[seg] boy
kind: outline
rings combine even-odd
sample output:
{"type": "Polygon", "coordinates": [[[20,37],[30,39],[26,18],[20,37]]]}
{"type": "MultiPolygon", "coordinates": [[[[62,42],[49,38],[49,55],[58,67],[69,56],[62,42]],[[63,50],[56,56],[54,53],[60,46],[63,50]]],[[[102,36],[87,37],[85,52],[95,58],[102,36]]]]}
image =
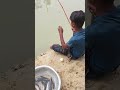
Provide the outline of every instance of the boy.
{"type": "Polygon", "coordinates": [[[63,36],[63,29],[60,25],[58,28],[60,38],[61,44],[61,46],[57,44],[52,45],[51,48],[52,49],[55,51],[65,55],[70,55],[71,59],[77,59],[83,55],[84,55],[85,51],[85,32],[83,28],[82,30],[82,27],[84,23],[85,19],[85,15],[83,11],[76,11],[72,12],[72,13],[70,17],[72,30],[73,31],[73,35],[70,40],[66,43],[65,42],[63,36]]]}

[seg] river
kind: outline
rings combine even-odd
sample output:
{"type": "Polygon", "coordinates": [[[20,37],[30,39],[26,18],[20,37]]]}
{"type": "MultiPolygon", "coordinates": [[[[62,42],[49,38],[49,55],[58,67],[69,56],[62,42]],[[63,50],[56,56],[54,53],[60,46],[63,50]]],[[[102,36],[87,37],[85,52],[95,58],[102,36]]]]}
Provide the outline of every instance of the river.
{"type": "MultiPolygon", "coordinates": [[[[68,21],[64,13],[62,8],[58,2],[58,0],[37,0],[35,2],[35,56],[37,56],[41,53],[46,51],[52,44],[57,44],[57,43],[59,44],[60,43],[59,38],[58,30],[57,29],[60,24],[63,27],[64,31],[64,36],[66,43],[72,35],[72,31],[69,23],[68,22],[68,21]]],[[[59,0],[60,1],[62,5],[65,10],[68,17],[69,18],[71,13],[76,10],[81,10],[85,11],[85,0],[59,0]]]]}

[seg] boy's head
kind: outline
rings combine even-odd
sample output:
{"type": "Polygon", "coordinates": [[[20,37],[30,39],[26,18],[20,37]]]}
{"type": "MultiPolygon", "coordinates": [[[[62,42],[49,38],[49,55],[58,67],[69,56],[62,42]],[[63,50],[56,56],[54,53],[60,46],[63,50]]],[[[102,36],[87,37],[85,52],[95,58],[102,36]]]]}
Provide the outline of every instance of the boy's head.
{"type": "Polygon", "coordinates": [[[85,20],[85,13],[84,12],[80,10],[81,11],[76,11],[72,12],[71,17],[70,15],[71,25],[73,28],[82,28],[83,25],[85,20]]]}

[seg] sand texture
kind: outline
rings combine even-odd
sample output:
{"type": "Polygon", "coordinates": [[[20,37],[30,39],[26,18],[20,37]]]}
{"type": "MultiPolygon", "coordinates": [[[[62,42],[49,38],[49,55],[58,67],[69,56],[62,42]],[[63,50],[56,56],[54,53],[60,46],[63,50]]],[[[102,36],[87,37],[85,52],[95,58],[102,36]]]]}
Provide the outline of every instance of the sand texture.
{"type": "Polygon", "coordinates": [[[10,67],[10,69],[6,72],[1,72],[0,75],[0,90],[31,90],[31,88],[34,88],[34,80],[30,79],[33,78],[34,78],[34,74],[33,70],[34,72],[33,64],[33,60],[30,60],[24,63],[25,64],[21,64],[14,66],[10,67]],[[32,73],[30,72],[33,72],[33,75],[31,75],[32,73]]]}
{"type": "Polygon", "coordinates": [[[86,80],[86,90],[120,90],[120,66],[118,69],[110,74],[105,76],[102,78],[98,80],[86,80]]]}
{"type": "Polygon", "coordinates": [[[48,65],[55,69],[58,73],[60,76],[62,84],[61,89],[62,90],[85,90],[85,68],[84,57],[81,58],[75,61],[76,60],[73,60],[69,61],[69,58],[65,56],[61,55],[57,53],[52,50],[48,50],[48,52],[45,52],[47,53],[40,55],[42,56],[38,56],[36,62],[35,61],[35,66],[44,65],[48,65]],[[60,58],[63,58],[63,61],[61,61],[62,59],[60,58]]]}
{"type": "Polygon", "coordinates": [[[36,60],[30,60],[24,63],[25,64],[21,64],[14,66],[13,66],[6,72],[0,72],[0,90],[30,90],[32,86],[33,88],[34,86],[34,81],[35,80],[31,81],[31,78],[35,78],[31,76],[31,72],[33,69],[33,61],[35,61],[35,66],[44,65],[48,65],[55,69],[58,73],[60,76],[62,83],[61,90],[120,90],[120,68],[119,68],[114,72],[111,74],[104,77],[100,80],[96,80],[92,81],[88,80],[86,82],[86,88],[85,85],[85,64],[84,57],[81,58],[76,61],[72,60],[69,63],[69,59],[65,56],[59,54],[51,50],[48,50],[47,52],[43,54],[38,56],[36,60]],[[65,59],[62,61],[60,61],[61,58],[65,59]],[[29,87],[24,87],[27,86],[29,87]],[[24,80],[24,84],[23,82],[24,80]]]}

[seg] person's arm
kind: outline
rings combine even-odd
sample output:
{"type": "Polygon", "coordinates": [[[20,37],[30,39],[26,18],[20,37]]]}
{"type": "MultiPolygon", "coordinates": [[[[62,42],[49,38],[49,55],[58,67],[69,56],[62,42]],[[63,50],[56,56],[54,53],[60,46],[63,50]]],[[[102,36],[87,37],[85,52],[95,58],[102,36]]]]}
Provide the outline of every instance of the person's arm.
{"type": "Polygon", "coordinates": [[[63,29],[60,25],[58,28],[60,38],[61,44],[63,48],[69,48],[69,46],[65,43],[63,35],[63,29]]]}

